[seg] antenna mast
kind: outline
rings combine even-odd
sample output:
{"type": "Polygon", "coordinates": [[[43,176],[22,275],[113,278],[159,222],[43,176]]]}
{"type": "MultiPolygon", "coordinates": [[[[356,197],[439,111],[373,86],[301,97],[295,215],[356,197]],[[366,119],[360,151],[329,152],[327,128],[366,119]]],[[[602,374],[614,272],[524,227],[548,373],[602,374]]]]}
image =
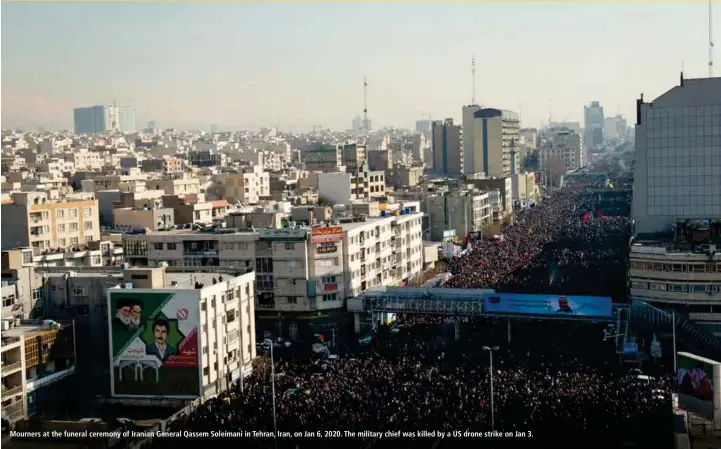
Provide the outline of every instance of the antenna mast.
{"type": "Polygon", "coordinates": [[[476,73],[475,66],[475,56],[472,56],[472,100],[471,104],[476,106],[476,89],[475,80],[476,82],[475,75],[475,71],[476,73]]]}
{"type": "Polygon", "coordinates": [[[713,76],[713,50],[714,46],[713,37],[713,7],[712,2],[713,1],[709,0],[708,6],[709,10],[709,58],[708,62],[709,72],[709,77],[712,78],[713,76]]]}
{"type": "Polygon", "coordinates": [[[367,132],[369,132],[368,120],[367,113],[367,90],[368,86],[367,79],[366,75],[364,75],[363,83],[364,91],[364,107],[363,111],[364,115],[364,120],[362,128],[367,132]]]}
{"type": "Polygon", "coordinates": [[[549,128],[552,122],[552,101],[553,100],[549,99],[549,128]]]}

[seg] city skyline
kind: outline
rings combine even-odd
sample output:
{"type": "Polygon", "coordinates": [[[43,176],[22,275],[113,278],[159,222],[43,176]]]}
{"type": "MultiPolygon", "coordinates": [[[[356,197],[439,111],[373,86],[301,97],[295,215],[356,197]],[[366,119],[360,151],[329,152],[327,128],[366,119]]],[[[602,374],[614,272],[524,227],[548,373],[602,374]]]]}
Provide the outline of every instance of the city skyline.
{"type": "Polygon", "coordinates": [[[703,3],[551,3],[283,4],[215,4],[93,3],[59,4],[6,3],[2,8],[2,116],[4,128],[73,128],[73,108],[118,103],[136,108],[138,124],[153,120],[163,127],[241,129],[280,125],[281,130],[309,131],[315,124],[342,130],[363,110],[363,74],[368,76],[368,115],[378,127],[393,126],[412,129],[416,120],[453,118],[460,121],[462,105],[472,102],[471,56],[476,57],[476,100],[484,106],[511,110],[520,113],[523,126],[539,126],[550,120],[583,122],[583,106],[598,100],[610,117],[620,113],[632,123],[637,96],[656,97],[676,83],[683,65],[686,78],[700,78],[708,75],[708,5],[703,3]],[[373,33],[356,33],[350,24],[374,29],[373,33]],[[104,20],[87,23],[88,16],[104,20]]]}

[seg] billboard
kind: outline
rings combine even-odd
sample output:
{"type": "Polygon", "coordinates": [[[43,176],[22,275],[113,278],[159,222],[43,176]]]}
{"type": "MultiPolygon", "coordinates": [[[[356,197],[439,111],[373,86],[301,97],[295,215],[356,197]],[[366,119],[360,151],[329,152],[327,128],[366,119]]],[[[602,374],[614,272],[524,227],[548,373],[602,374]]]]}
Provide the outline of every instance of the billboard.
{"type": "Polygon", "coordinates": [[[713,365],[702,360],[686,357],[679,353],[677,360],[677,382],[679,394],[689,396],[704,401],[713,403],[713,376],[714,372],[713,365]]]}
{"type": "Polygon", "coordinates": [[[115,289],[108,292],[109,341],[111,358],[111,391],[113,396],[188,398],[199,396],[201,383],[199,357],[199,308],[200,300],[198,291],[183,291],[115,289]]]}
{"type": "Polygon", "coordinates": [[[484,295],[483,300],[484,313],[529,314],[538,315],[575,316],[600,317],[612,317],[612,299],[608,297],[578,296],[566,296],[531,294],[492,293],[484,295]]]}
{"type": "Polygon", "coordinates": [[[318,243],[328,243],[341,241],[343,237],[343,230],[342,226],[335,226],[331,227],[321,227],[313,228],[311,232],[311,243],[315,244],[318,243]]]}

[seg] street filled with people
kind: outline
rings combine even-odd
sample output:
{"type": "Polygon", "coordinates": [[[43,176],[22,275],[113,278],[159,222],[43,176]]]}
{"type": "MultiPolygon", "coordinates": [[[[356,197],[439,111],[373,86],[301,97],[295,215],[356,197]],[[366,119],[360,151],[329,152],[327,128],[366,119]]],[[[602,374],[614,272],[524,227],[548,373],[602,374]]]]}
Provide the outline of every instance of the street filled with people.
{"type": "MultiPolygon", "coordinates": [[[[294,433],[321,432],[322,438],[292,437],[273,438],[219,439],[206,443],[210,447],[346,448],[544,447],[569,448],[620,447],[634,442],[639,447],[669,448],[673,375],[649,362],[650,376],[638,376],[638,363],[632,366],[619,359],[615,338],[605,338],[608,323],[585,321],[398,315],[393,323],[379,327],[366,342],[337,356],[325,354],[303,359],[284,357],[283,347],[276,347],[272,363],[265,352],[255,364],[252,375],[169,425],[170,430],[274,431],[294,433]],[[347,438],[345,432],[375,432],[347,438]]],[[[453,276],[446,286],[458,288],[492,288],[507,292],[610,296],[620,302],[623,298],[624,275],[630,225],[628,217],[606,217],[598,210],[595,195],[562,192],[554,195],[535,207],[516,213],[515,221],[503,229],[503,237],[473,240],[469,252],[449,263],[453,276]]],[[[198,446],[197,440],[155,439],[152,447],[198,446]]]]}

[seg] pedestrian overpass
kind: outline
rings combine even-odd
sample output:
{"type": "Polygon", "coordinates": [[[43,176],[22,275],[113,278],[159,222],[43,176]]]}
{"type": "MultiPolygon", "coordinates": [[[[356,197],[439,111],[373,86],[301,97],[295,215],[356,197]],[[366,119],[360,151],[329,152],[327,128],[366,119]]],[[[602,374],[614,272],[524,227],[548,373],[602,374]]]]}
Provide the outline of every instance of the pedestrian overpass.
{"type": "Polygon", "coordinates": [[[517,313],[507,314],[496,312],[488,313],[484,310],[483,301],[484,296],[495,293],[493,289],[462,289],[437,287],[430,288],[381,287],[365,291],[359,297],[348,299],[347,304],[348,312],[358,315],[365,314],[395,314],[399,313],[459,316],[483,316],[501,318],[524,318],[608,322],[618,322],[620,316],[625,322],[628,318],[628,304],[613,304],[613,316],[601,317],[594,317],[583,315],[566,314],[562,315],[548,315],[528,313],[517,313]]]}
{"type": "Polygon", "coordinates": [[[675,335],[698,354],[716,359],[721,359],[721,339],[707,331],[683,315],[660,309],[644,301],[635,300],[628,304],[613,304],[611,316],[589,316],[569,314],[554,314],[512,313],[489,312],[484,309],[484,296],[497,293],[491,289],[422,288],[380,287],[365,292],[358,297],[347,300],[347,311],[353,316],[356,333],[360,333],[363,325],[382,323],[388,314],[425,314],[447,316],[460,316],[502,318],[510,319],[566,320],[607,323],[615,328],[617,344],[620,337],[646,332],[675,335]]]}

